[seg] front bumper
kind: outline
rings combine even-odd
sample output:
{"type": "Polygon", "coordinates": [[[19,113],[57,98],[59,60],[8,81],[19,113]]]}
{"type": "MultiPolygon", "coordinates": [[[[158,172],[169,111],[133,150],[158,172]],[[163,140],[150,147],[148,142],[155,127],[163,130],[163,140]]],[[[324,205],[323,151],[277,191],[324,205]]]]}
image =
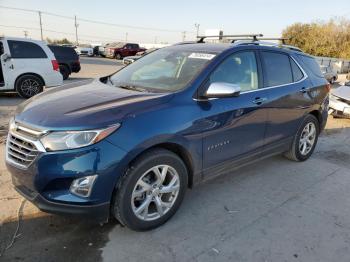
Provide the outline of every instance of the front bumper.
{"type": "Polygon", "coordinates": [[[8,161],[6,162],[8,171],[11,173],[13,185],[17,191],[27,199],[33,203],[41,210],[50,213],[58,214],[81,215],[85,215],[85,218],[89,218],[103,222],[108,219],[110,203],[115,186],[124,169],[120,162],[124,158],[126,153],[108,141],[104,140],[94,145],[80,149],[72,150],[40,153],[31,165],[26,168],[19,167],[8,161]],[[98,176],[93,186],[90,197],[81,197],[71,193],[69,189],[73,180],[82,177],[88,176],[96,173],[98,176]]]}
{"type": "Polygon", "coordinates": [[[40,209],[41,211],[54,214],[61,215],[75,215],[82,216],[89,220],[95,220],[100,222],[104,222],[108,221],[110,204],[109,202],[93,205],[78,205],[54,202],[48,200],[38,193],[34,191],[30,191],[23,186],[15,186],[16,191],[40,209]]]}

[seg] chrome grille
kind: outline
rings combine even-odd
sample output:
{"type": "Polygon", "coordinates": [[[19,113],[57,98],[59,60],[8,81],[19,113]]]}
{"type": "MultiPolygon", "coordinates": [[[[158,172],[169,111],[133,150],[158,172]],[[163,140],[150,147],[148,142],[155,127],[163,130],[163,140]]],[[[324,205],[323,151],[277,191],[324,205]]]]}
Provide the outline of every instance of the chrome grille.
{"type": "Polygon", "coordinates": [[[11,133],[8,137],[7,148],[7,152],[9,159],[22,166],[27,167],[34,161],[37,156],[39,152],[35,145],[32,143],[12,134],[11,133]]]}
{"type": "Polygon", "coordinates": [[[6,161],[18,167],[23,168],[28,168],[34,161],[40,152],[46,152],[39,140],[39,138],[46,132],[34,130],[23,126],[20,126],[16,123],[12,129],[10,129],[7,139],[6,146],[6,161]]]}

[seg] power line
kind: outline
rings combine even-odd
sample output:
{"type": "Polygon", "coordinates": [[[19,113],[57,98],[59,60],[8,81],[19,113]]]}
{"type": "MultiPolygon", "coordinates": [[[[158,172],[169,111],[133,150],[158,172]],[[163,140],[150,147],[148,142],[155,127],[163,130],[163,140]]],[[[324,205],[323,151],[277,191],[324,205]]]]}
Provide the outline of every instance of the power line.
{"type": "MultiPolygon", "coordinates": [[[[89,37],[97,39],[103,39],[113,41],[121,41],[121,42],[125,41],[125,39],[121,39],[105,37],[90,35],[81,34],[80,36],[87,37],[89,37]]],[[[0,24],[0,27],[13,28],[18,29],[32,30],[38,31],[42,30],[40,28],[30,27],[23,27],[10,25],[6,25],[0,24]]],[[[45,29],[43,29],[44,32],[48,32],[61,34],[75,36],[75,33],[64,32],[60,31],[45,29]]],[[[86,39],[81,39],[84,40],[88,40],[86,39]]],[[[90,38],[89,41],[91,40],[90,38]]],[[[133,41],[135,41],[134,39],[133,41]]]]}
{"type": "MultiPolygon", "coordinates": [[[[97,24],[112,26],[122,28],[127,28],[140,30],[153,31],[165,32],[176,33],[181,33],[184,31],[182,30],[173,30],[160,28],[146,27],[135,26],[123,24],[119,24],[106,22],[98,21],[89,19],[81,18],[76,18],[80,21],[97,24]]],[[[41,12],[41,15],[42,14],[59,17],[74,20],[75,18],[76,17],[72,17],[53,13],[30,9],[17,8],[13,7],[4,6],[0,5],[0,8],[4,8],[6,9],[23,11],[30,12],[41,12]]],[[[185,31],[188,33],[194,33],[196,32],[190,31],[185,31]]]]}

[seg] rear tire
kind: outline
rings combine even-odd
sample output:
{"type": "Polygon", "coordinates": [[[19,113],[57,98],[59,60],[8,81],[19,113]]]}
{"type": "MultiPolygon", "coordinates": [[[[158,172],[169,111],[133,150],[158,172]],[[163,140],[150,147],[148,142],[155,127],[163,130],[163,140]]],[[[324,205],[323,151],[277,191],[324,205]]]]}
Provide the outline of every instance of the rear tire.
{"type": "Polygon", "coordinates": [[[65,65],[60,65],[59,68],[60,72],[63,77],[63,80],[65,80],[69,78],[70,72],[69,68],[65,65]]]}
{"type": "Polygon", "coordinates": [[[121,60],[122,58],[121,54],[119,53],[118,52],[115,56],[115,57],[117,60],[121,60]]]}
{"type": "Polygon", "coordinates": [[[15,88],[19,95],[23,98],[29,98],[33,96],[42,92],[43,90],[44,83],[43,83],[42,79],[37,76],[33,75],[24,75],[19,77],[16,81],[15,88]]]}
{"type": "Polygon", "coordinates": [[[305,117],[296,134],[294,138],[293,142],[289,151],[284,154],[286,158],[294,161],[298,161],[298,162],[307,160],[312,154],[314,150],[317,143],[320,131],[319,122],[315,116],[310,114],[305,117]]]}
{"type": "Polygon", "coordinates": [[[143,231],[152,229],[161,225],[173,216],[181,204],[187,188],[188,176],[187,169],[184,163],[176,154],[164,149],[155,149],[145,153],[132,164],[116,187],[115,193],[112,202],[111,211],[115,218],[122,224],[136,231],[143,231]]]}

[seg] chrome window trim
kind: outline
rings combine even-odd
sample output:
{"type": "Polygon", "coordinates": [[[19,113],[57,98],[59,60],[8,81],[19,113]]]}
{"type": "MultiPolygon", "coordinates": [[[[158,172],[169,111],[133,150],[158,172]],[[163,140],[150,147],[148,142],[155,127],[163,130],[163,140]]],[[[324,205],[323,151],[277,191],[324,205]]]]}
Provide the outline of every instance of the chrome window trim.
{"type": "MultiPolygon", "coordinates": [[[[292,82],[280,85],[264,87],[253,90],[246,91],[240,92],[240,94],[244,94],[248,93],[259,92],[259,91],[272,89],[287,86],[293,84],[297,84],[304,81],[308,78],[308,76],[304,69],[302,67],[296,60],[295,58],[288,54],[284,54],[286,55],[294,61],[298,67],[302,72],[304,76],[303,78],[295,82],[292,82]]],[[[193,98],[194,101],[205,101],[218,99],[220,98],[216,98],[204,99],[206,100],[201,99],[193,98]]]]}

